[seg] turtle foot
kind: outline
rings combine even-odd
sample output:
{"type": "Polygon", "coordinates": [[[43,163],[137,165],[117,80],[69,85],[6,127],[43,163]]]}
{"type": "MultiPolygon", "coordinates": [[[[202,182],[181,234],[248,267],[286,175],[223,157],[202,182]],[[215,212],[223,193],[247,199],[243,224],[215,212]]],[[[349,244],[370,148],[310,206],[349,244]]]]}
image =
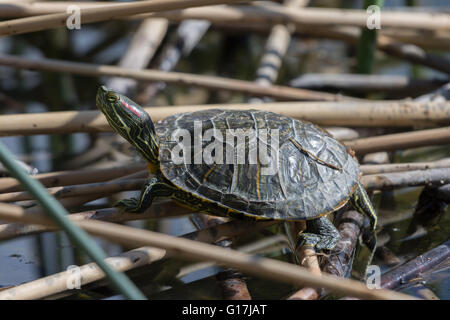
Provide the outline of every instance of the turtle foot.
{"type": "Polygon", "coordinates": [[[339,239],[333,236],[329,235],[320,235],[312,233],[303,233],[299,235],[299,236],[297,244],[297,248],[301,247],[302,246],[309,246],[313,247],[316,251],[327,250],[332,250],[336,245],[339,239]]]}

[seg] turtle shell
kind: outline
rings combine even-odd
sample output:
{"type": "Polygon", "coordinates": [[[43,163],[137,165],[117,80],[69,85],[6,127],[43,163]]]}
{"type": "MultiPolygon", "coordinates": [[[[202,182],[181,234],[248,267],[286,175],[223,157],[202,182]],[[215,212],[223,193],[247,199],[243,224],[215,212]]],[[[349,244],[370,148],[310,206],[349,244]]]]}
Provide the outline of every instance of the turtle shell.
{"type": "Polygon", "coordinates": [[[313,219],[336,210],[344,205],[354,191],[359,177],[358,163],[342,144],[330,136],[327,132],[311,123],[270,112],[254,110],[231,110],[212,109],[196,112],[173,115],[158,123],[156,129],[160,144],[159,154],[161,170],[164,176],[179,188],[207,201],[214,202],[221,206],[254,218],[284,220],[306,220],[313,219]],[[239,144],[236,136],[245,137],[239,144]],[[242,159],[242,147],[246,150],[242,159]],[[210,159],[206,161],[206,155],[210,155],[210,159]],[[179,157],[175,160],[173,153],[179,157]]]}

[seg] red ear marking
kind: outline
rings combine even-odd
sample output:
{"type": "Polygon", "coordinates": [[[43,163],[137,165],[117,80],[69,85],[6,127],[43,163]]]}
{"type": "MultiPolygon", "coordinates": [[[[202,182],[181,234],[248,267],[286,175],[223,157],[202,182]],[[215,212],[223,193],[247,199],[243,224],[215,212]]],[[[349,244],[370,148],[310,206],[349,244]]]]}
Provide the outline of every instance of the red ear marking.
{"type": "Polygon", "coordinates": [[[139,117],[141,117],[141,113],[134,107],[130,105],[124,101],[120,100],[121,104],[131,111],[136,115],[139,117]]]}

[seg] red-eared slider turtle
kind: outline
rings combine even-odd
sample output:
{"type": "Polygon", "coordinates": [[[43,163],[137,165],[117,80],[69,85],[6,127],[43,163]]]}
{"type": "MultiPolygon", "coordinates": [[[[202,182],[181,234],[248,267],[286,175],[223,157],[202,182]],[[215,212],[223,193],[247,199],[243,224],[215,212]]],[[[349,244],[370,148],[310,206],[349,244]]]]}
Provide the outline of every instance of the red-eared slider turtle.
{"type": "Polygon", "coordinates": [[[173,115],[158,123],[155,127],[148,113],[132,100],[102,86],[98,91],[96,104],[106,117],[111,127],[135,147],[142,157],[148,161],[150,171],[153,175],[145,185],[139,198],[126,199],[118,203],[130,212],[141,212],[150,206],[155,197],[168,197],[195,210],[216,215],[225,215],[258,219],[294,220],[307,220],[307,231],[300,236],[301,243],[313,246],[318,250],[333,248],[339,238],[338,232],[325,215],[343,207],[350,198],[356,209],[370,218],[372,231],[376,225],[376,214],[364,189],[359,182],[359,172],[358,163],[345,147],[326,132],[313,124],[270,112],[253,110],[228,110],[214,109],[173,115]],[[261,149],[268,150],[261,154],[261,149]]]}

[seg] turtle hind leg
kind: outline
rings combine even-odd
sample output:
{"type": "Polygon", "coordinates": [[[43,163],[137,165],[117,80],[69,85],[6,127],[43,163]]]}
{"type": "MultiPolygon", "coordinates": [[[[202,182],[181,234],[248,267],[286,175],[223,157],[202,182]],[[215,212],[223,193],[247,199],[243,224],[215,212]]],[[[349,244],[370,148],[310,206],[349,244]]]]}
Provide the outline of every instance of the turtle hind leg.
{"type": "Polygon", "coordinates": [[[134,213],[140,213],[144,212],[148,208],[149,208],[153,201],[157,197],[170,197],[176,192],[176,188],[169,182],[164,180],[159,177],[153,177],[146,182],[142,188],[139,198],[135,198],[125,199],[117,203],[115,206],[119,207],[123,207],[127,212],[134,213]]]}
{"type": "Polygon", "coordinates": [[[300,234],[297,241],[296,248],[306,245],[313,247],[318,251],[325,249],[326,250],[332,250],[338,242],[340,237],[339,233],[333,224],[325,217],[321,217],[316,219],[307,221],[307,227],[306,232],[300,234]]]}
{"type": "Polygon", "coordinates": [[[357,187],[354,193],[351,198],[352,203],[356,210],[362,214],[364,214],[369,217],[370,223],[370,232],[363,232],[363,238],[364,242],[371,251],[374,252],[376,248],[376,241],[377,243],[376,234],[377,216],[374,208],[373,207],[368,195],[362,185],[358,181],[357,187]]]}
{"type": "Polygon", "coordinates": [[[358,182],[356,189],[351,199],[353,205],[357,211],[363,214],[367,215],[370,221],[371,231],[375,233],[377,222],[377,216],[367,193],[361,184],[358,182]]]}
{"type": "Polygon", "coordinates": [[[358,181],[358,184],[354,194],[352,196],[351,200],[353,205],[357,211],[369,217],[370,223],[370,230],[364,230],[362,235],[363,241],[367,247],[370,251],[370,255],[367,261],[365,270],[367,271],[368,266],[371,264],[376,248],[377,244],[376,230],[377,220],[377,216],[368,195],[362,185],[358,181]]]}

